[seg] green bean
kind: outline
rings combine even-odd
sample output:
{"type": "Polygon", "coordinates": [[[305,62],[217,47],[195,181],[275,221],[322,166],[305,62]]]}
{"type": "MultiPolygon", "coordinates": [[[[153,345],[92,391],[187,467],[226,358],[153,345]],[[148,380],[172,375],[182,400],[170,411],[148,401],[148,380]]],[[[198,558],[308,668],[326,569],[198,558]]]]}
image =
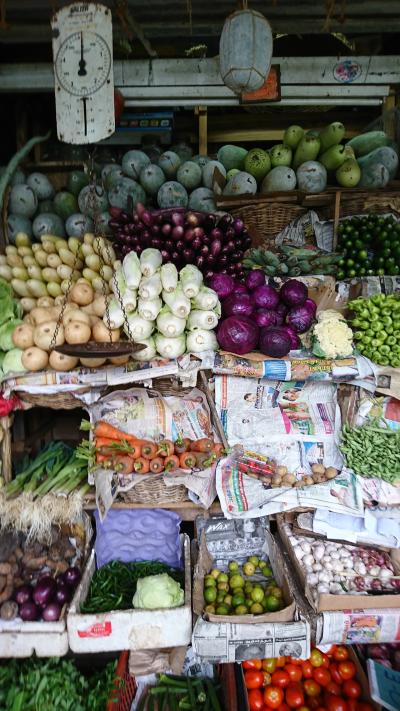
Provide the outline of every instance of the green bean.
{"type": "Polygon", "coordinates": [[[221,711],[221,706],[218,699],[214,686],[213,682],[209,679],[205,679],[205,683],[207,688],[208,695],[213,711],[221,711]]]}

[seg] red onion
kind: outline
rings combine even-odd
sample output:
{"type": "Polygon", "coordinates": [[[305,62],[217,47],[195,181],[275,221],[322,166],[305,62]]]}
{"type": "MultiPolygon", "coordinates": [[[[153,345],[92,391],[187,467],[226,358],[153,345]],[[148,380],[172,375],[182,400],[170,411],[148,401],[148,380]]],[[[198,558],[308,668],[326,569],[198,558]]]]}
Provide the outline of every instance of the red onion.
{"type": "Polygon", "coordinates": [[[192,212],[188,212],[186,216],[186,223],[192,227],[197,227],[199,223],[198,217],[192,212]]]}
{"type": "Polygon", "coordinates": [[[178,226],[183,228],[184,226],[185,221],[184,214],[181,212],[174,211],[171,216],[171,220],[174,225],[178,226]]]}
{"type": "Polygon", "coordinates": [[[172,237],[174,240],[178,240],[182,238],[184,235],[184,229],[182,225],[177,225],[179,226],[175,226],[172,231],[172,237]]]}
{"type": "Polygon", "coordinates": [[[33,602],[26,602],[21,604],[19,608],[19,614],[20,618],[24,621],[30,622],[38,620],[40,616],[40,611],[38,606],[33,602]]]}
{"type": "Polygon", "coordinates": [[[170,235],[172,231],[172,227],[171,224],[167,223],[164,223],[161,228],[161,230],[164,236],[166,236],[170,235]]]}
{"type": "Polygon", "coordinates": [[[55,602],[49,604],[44,608],[42,612],[42,616],[43,620],[48,621],[55,621],[59,620],[61,613],[62,608],[60,604],[55,602]]]}
{"type": "Polygon", "coordinates": [[[16,589],[13,596],[16,602],[21,605],[32,600],[32,587],[28,585],[22,585],[16,589]]]}
{"type": "Polygon", "coordinates": [[[66,584],[72,586],[76,586],[79,582],[81,578],[81,574],[79,568],[76,566],[72,566],[67,569],[63,575],[64,580],[66,584]]]}
{"type": "Polygon", "coordinates": [[[32,596],[33,600],[37,605],[41,605],[46,604],[50,602],[54,596],[56,588],[56,584],[55,579],[48,575],[40,579],[34,588],[32,596]]]}

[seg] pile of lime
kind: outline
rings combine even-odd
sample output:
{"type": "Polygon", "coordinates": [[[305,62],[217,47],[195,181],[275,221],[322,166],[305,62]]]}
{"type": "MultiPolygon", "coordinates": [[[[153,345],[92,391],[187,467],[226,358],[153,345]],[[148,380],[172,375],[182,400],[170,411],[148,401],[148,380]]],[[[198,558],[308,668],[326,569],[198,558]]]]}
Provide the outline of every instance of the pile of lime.
{"type": "Polygon", "coordinates": [[[218,569],[213,569],[204,579],[204,587],[205,613],[219,615],[244,615],[248,614],[257,615],[280,610],[285,606],[282,590],[275,581],[272,570],[268,562],[256,556],[250,556],[243,565],[241,569],[236,561],[230,561],[228,565],[228,572],[224,572],[218,569]],[[261,575],[268,580],[257,580],[261,575]],[[256,576],[256,580],[249,580],[256,576]]]}
{"type": "Polygon", "coordinates": [[[400,294],[377,294],[368,298],[359,298],[350,302],[349,307],[353,315],[350,321],[357,350],[363,355],[379,365],[396,367],[400,367],[400,294]]]}
{"type": "Polygon", "coordinates": [[[376,275],[381,276],[386,275],[395,276],[400,273],[400,225],[392,215],[386,216],[375,214],[369,214],[344,220],[338,225],[338,245],[337,250],[344,255],[338,264],[337,280],[341,279],[376,275]]]}

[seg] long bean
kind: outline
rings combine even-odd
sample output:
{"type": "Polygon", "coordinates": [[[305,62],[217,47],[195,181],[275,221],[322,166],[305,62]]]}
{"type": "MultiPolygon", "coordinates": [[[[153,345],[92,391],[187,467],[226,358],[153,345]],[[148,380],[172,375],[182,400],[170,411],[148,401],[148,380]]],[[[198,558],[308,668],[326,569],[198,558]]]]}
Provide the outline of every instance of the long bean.
{"type": "Polygon", "coordinates": [[[340,448],[345,457],[347,466],[357,474],[366,477],[377,477],[394,484],[400,480],[400,432],[379,426],[381,420],[372,420],[360,427],[355,427],[345,424],[342,429],[342,440],[340,448]]]}

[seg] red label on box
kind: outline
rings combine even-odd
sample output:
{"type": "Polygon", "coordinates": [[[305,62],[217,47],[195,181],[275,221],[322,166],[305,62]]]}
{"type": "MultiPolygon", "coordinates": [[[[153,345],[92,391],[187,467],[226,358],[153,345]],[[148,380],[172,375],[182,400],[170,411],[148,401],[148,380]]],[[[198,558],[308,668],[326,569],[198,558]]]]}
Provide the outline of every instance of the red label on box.
{"type": "Polygon", "coordinates": [[[112,625],[110,621],[107,621],[103,623],[96,623],[92,625],[85,630],[78,630],[78,636],[81,638],[88,638],[107,637],[111,635],[112,631],[112,625]]]}

